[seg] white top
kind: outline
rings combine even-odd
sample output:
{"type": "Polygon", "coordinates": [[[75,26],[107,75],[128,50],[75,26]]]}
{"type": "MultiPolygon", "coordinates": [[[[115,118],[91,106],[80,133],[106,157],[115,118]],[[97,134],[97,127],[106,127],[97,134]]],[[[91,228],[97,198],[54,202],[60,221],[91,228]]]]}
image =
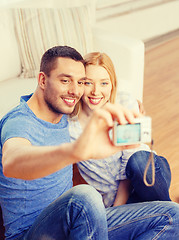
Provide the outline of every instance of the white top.
{"type": "MultiPolygon", "coordinates": [[[[128,160],[132,154],[136,152],[141,150],[150,151],[150,148],[145,144],[141,144],[138,148],[121,151],[107,158],[99,160],[90,159],[86,161],[83,161],[77,164],[80,173],[87,183],[91,185],[95,188],[102,194],[104,203],[107,208],[112,205],[114,201],[120,180],[126,179],[126,167],[128,160]]],[[[71,141],[75,141],[79,137],[82,132],[82,129],[77,117],[69,118],[69,129],[70,133],[71,141]]],[[[122,92],[119,99],[118,97],[118,102],[124,106],[133,109],[137,110],[138,106],[137,101],[127,94],[122,92]]]]}

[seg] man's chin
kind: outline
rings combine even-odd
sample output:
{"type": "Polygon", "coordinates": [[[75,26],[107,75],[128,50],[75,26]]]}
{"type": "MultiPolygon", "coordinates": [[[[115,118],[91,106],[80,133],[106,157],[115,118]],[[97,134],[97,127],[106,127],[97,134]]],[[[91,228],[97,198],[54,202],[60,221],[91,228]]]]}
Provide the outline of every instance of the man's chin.
{"type": "Polygon", "coordinates": [[[75,107],[71,107],[67,109],[65,109],[63,113],[69,115],[73,113],[75,107]]]}

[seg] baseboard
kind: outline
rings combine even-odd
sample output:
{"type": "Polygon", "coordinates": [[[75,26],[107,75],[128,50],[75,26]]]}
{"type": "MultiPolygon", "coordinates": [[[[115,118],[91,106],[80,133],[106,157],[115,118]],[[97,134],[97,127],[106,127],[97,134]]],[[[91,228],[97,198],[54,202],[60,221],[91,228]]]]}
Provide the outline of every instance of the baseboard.
{"type": "Polygon", "coordinates": [[[127,14],[130,14],[139,11],[152,8],[158,6],[169,3],[177,1],[178,0],[156,0],[150,1],[152,0],[145,0],[141,1],[141,0],[129,0],[121,3],[116,1],[107,1],[107,3],[106,4],[101,1],[103,3],[98,3],[96,6],[96,18],[97,22],[99,22],[108,19],[123,16],[127,14]]]}
{"type": "Polygon", "coordinates": [[[179,37],[179,29],[178,29],[174,31],[172,31],[170,32],[156,37],[149,39],[145,40],[144,42],[145,46],[145,50],[148,50],[157,46],[165,42],[173,39],[179,37]]]}

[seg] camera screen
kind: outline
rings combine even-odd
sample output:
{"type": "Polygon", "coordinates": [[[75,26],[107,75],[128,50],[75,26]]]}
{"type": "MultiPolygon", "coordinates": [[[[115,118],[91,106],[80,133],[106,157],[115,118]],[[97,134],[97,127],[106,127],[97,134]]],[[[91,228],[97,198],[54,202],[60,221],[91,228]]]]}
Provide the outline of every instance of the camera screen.
{"type": "Polygon", "coordinates": [[[132,143],[139,142],[141,139],[141,124],[139,123],[135,123],[137,124],[133,124],[119,125],[117,127],[117,144],[124,143],[132,143]]]}

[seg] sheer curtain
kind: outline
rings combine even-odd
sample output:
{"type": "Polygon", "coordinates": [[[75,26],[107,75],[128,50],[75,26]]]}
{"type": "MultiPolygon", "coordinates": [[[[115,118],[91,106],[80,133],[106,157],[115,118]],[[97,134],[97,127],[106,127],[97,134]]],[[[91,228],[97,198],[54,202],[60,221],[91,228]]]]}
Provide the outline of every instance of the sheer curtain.
{"type": "Polygon", "coordinates": [[[92,38],[92,31],[90,21],[90,14],[88,10],[87,6],[83,6],[79,7],[67,8],[68,7],[60,8],[19,8],[11,9],[13,20],[15,27],[15,31],[18,44],[22,67],[22,77],[35,77],[37,72],[39,71],[40,61],[42,54],[48,49],[54,46],[59,45],[68,45],[75,48],[83,55],[87,53],[92,51],[93,47],[92,38]]]}

